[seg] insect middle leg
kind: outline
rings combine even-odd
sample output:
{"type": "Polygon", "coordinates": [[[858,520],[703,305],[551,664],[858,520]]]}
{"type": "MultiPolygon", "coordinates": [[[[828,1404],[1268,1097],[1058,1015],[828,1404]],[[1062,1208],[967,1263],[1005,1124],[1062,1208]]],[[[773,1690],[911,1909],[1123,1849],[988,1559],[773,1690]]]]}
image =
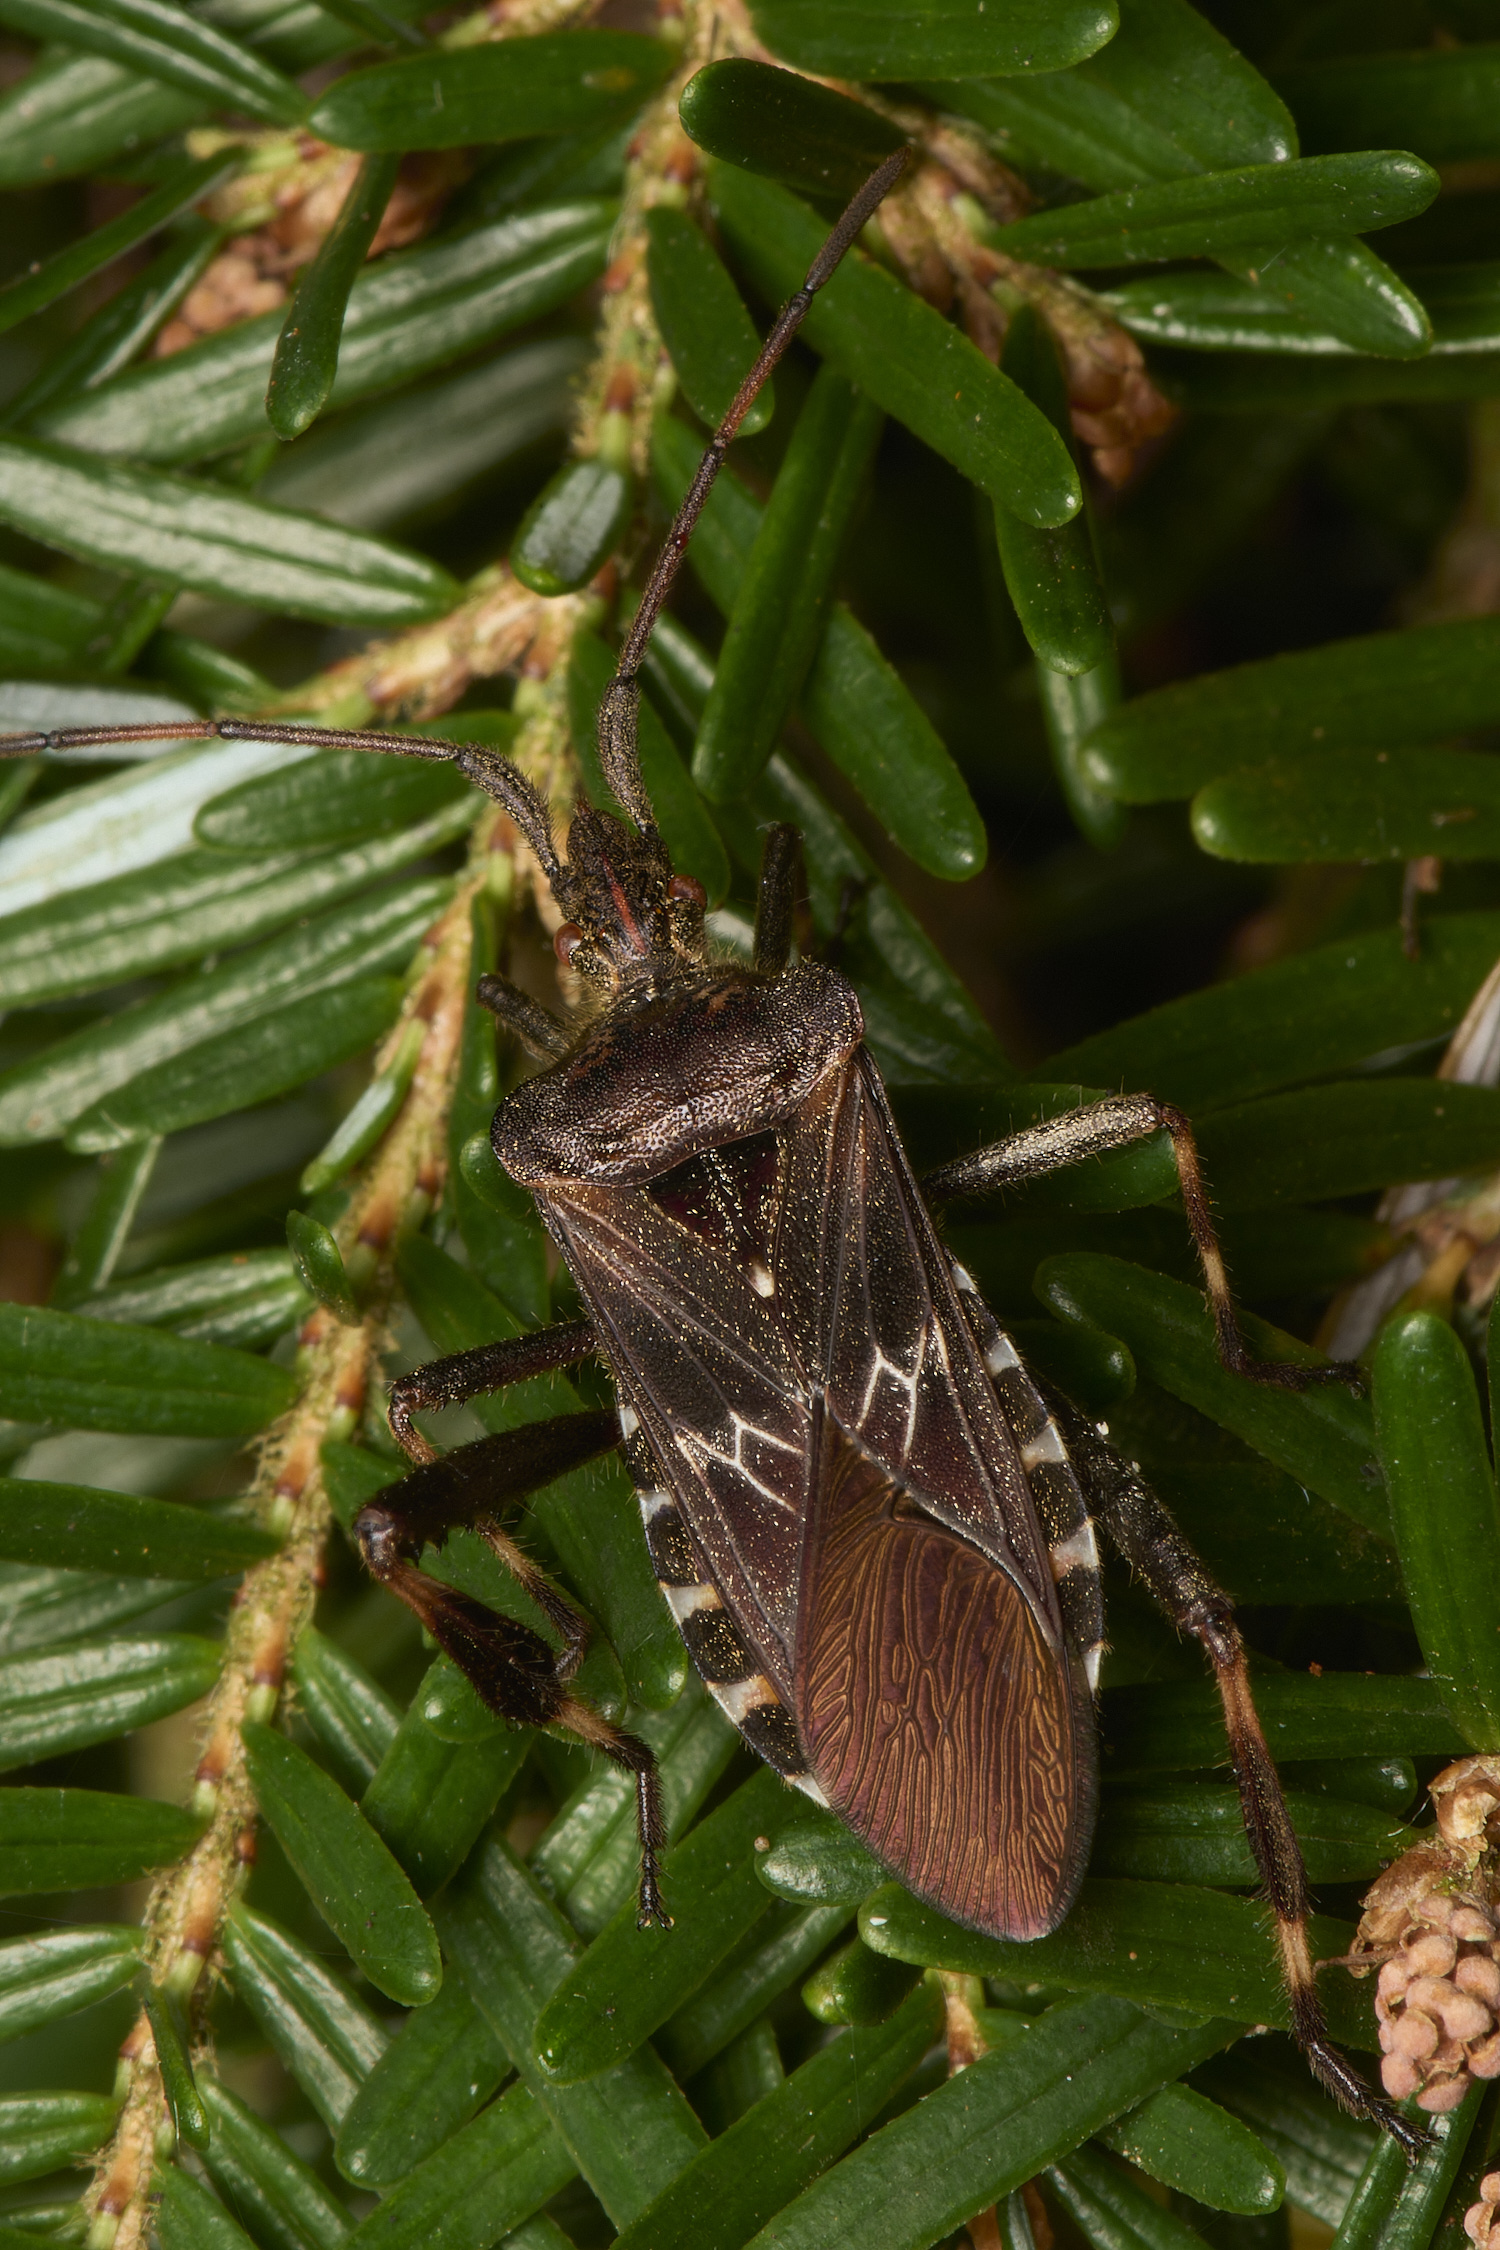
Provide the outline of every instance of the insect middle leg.
{"type": "Polygon", "coordinates": [[[413,1412],[441,1409],[498,1391],[512,1384],[576,1364],[597,1350],[593,1324],[582,1319],[501,1340],[433,1361],[396,1380],[390,1387],[388,1410],[391,1431],[414,1462],[427,1463],[437,1458],[434,1449],[411,1422],[413,1412]]]}
{"type": "Polygon", "coordinates": [[[1296,1391],[1327,1380],[1361,1385],[1360,1370],[1341,1364],[1317,1367],[1261,1360],[1250,1353],[1241,1331],[1213,1221],[1210,1201],[1189,1119],[1180,1111],[1147,1095],[1121,1095],[1067,1111],[938,1168],[920,1183],[929,1198],[945,1199],[982,1194],[1049,1173],[1150,1137],[1160,1129],[1170,1134],[1189,1227],[1202,1267],[1221,1359],[1228,1369],[1259,1383],[1296,1391]]]}
{"type": "Polygon", "coordinates": [[[1088,1505],[1158,1606],[1178,1630],[1198,1640],[1214,1668],[1247,1837],[1275,1920],[1281,1968],[1289,1999],[1293,2032],[1315,2077],[1349,2112],[1383,2126],[1411,2156],[1426,2148],[1425,2136],[1368,2085],[1331,2041],[1316,1981],[1307,1925],[1311,1909],[1305,1865],[1253,1699],[1246,1656],[1230,1599],[1211,1577],[1139,1471],[1115,1452],[1084,1415],[1049,1387],[1047,1394],[1088,1505]]]}
{"type": "Polygon", "coordinates": [[[670,1926],[660,1894],[659,1859],[666,1835],[655,1757],[647,1744],[605,1718],[570,1690],[587,1645],[587,1625],[501,1527],[500,1511],[620,1443],[621,1429],[614,1409],[564,1415],[495,1434],[438,1458],[411,1424],[412,1411],[456,1403],[586,1356],[596,1341],[588,1322],[578,1322],[451,1356],[401,1379],[392,1389],[391,1423],[419,1464],[412,1474],[360,1510],[353,1532],[371,1573],[410,1608],[494,1711],[514,1724],[561,1726],[632,1774],[635,1780],[640,1853],[639,1920],[670,1926]],[[563,1641],[559,1652],[529,1627],[498,1613],[419,1568],[424,1545],[439,1546],[457,1528],[475,1529],[544,1615],[563,1641]]]}

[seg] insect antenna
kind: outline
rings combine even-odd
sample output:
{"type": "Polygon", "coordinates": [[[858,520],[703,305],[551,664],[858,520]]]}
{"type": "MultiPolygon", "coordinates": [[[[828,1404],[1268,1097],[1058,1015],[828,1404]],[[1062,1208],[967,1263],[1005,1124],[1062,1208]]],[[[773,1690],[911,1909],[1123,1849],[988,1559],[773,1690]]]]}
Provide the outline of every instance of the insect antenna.
{"type": "Polygon", "coordinates": [[[697,522],[739,426],[799,328],[813,300],[911,160],[912,150],[905,146],[888,157],[857,191],[818,253],[800,287],[782,307],[756,359],[709,442],[656,561],[599,712],[598,743],[602,770],[615,799],[643,832],[654,831],[654,819],[639,769],[637,726],[640,695],[639,675],[653,627],[666,601],[697,522]]]}
{"type": "MultiPolygon", "coordinates": [[[[668,596],[697,521],[742,420],[789,345],[813,300],[911,160],[912,148],[903,146],[887,158],[852,197],[809,269],[802,284],[781,309],[758,355],[711,440],[659,554],[599,712],[598,737],[602,771],[616,801],[643,835],[655,837],[656,823],[640,770],[637,737],[641,666],[653,627],[668,596]]],[[[143,724],[62,728],[0,737],[0,759],[133,742],[217,739],[426,758],[452,763],[509,813],[553,885],[560,870],[547,803],[512,763],[483,746],[368,730],[320,728],[254,718],[187,719],[143,724]]]]}
{"type": "Polygon", "coordinates": [[[484,745],[452,743],[413,735],[354,729],[335,729],[266,720],[226,717],[177,720],[120,726],[99,725],[58,729],[0,738],[0,757],[13,758],[120,743],[211,739],[305,747],[318,751],[343,749],[451,763],[505,809],[532,849],[550,883],[560,869],[546,800],[514,765],[484,745]]]}

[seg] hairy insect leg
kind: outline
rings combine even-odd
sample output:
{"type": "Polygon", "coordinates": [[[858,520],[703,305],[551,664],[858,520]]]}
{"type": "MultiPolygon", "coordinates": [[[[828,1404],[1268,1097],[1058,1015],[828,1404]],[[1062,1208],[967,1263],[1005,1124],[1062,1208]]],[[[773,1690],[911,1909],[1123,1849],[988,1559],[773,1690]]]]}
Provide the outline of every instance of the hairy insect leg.
{"type": "Polygon", "coordinates": [[[545,1061],[556,1060],[567,1054],[573,1042],[565,1024],[549,1010],[501,975],[489,972],[479,978],[475,994],[479,1002],[522,1041],[534,1055],[545,1061]]]}
{"type": "Polygon", "coordinates": [[[577,1363],[598,1348],[592,1324],[584,1319],[505,1339],[433,1361],[396,1380],[389,1389],[388,1414],[391,1430],[409,1456],[418,1463],[434,1462],[437,1453],[411,1421],[414,1412],[441,1409],[577,1363]]]}
{"type": "MultiPolygon", "coordinates": [[[[441,1546],[453,1529],[472,1528],[478,1532],[562,1637],[565,1647],[559,1659],[540,1644],[553,1683],[573,1677],[587,1645],[587,1627],[499,1525],[499,1511],[618,1444],[621,1432],[613,1409],[561,1416],[492,1435],[423,1462],[414,1472],[367,1504],[355,1519],[354,1534],[373,1573],[410,1605],[446,1647],[445,1626],[449,1616],[490,1619],[490,1611],[414,1568],[424,1545],[441,1546]]],[[[450,1649],[488,1701],[492,1700],[480,1675],[463,1656],[450,1649]]],[[[536,1635],[508,1620],[495,1620],[499,1628],[536,1642],[536,1635]]]]}
{"type": "Polygon", "coordinates": [[[665,1835],[655,1757],[647,1744],[608,1720],[570,1690],[587,1646],[588,1625],[501,1527],[499,1511],[620,1443],[619,1417],[609,1409],[571,1414],[490,1436],[423,1464],[359,1511],[353,1534],[372,1575],[408,1606],[494,1712],[513,1724],[562,1727],[624,1768],[635,1779],[640,1852],[639,1920],[669,1924],[661,1899],[659,1857],[665,1835]],[[563,1647],[555,1651],[538,1633],[420,1569],[420,1554],[461,1527],[476,1530],[559,1635],[563,1647]]]}
{"type": "Polygon", "coordinates": [[[1362,1388],[1361,1370],[1341,1362],[1317,1368],[1259,1359],[1250,1353],[1239,1325],[1191,1125],[1183,1112],[1148,1095],[1121,1095],[1067,1111],[938,1168],[921,1181],[925,1195],[942,1199],[980,1194],[1044,1175],[1150,1137],[1160,1129],[1170,1135],[1189,1228],[1201,1262],[1221,1360],[1228,1369],[1262,1384],[1296,1391],[1331,1380],[1362,1388]]]}
{"type": "Polygon", "coordinates": [[[1351,2114],[1378,2123],[1412,2158],[1426,2148],[1426,2137],[1383,2096],[1372,2089],[1331,2041],[1315,1975],[1307,1927],[1311,1909],[1305,1865],[1254,1702],[1243,1643],[1236,1627],[1232,1602],[1206,1570],[1138,1469],[1124,1460],[1077,1409],[1049,1389],[1048,1396],[1088,1503],[1122,1556],[1173,1625],[1199,1642],[1214,1667],[1246,1833],[1275,1919],[1279,1958],[1289,2000],[1293,2032],[1315,2077],[1351,2114]]]}

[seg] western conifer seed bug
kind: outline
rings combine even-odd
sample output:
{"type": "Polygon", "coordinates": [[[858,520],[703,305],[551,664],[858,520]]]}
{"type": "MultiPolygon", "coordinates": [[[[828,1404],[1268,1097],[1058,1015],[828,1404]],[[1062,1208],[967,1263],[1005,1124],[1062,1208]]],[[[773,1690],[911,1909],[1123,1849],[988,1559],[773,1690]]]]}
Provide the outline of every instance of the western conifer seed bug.
{"type": "Polygon", "coordinates": [[[572,1692],[585,1629],[500,1527],[501,1510],[608,1448],[624,1446],[660,1586],[707,1686],[749,1745],[792,1784],[835,1812],[893,1875],[947,1917],[1000,1938],[1035,1939],[1063,1922],[1083,1878],[1096,1802],[1095,1691],[1104,1636],[1096,1526],[1101,1524],[1171,1622],[1202,1644],[1220,1691],[1246,1829],[1271,1907],[1295,2033],[1320,2083],[1414,2151],[1423,2139],[1330,2044],[1309,1950],[1306,1872],[1256,1713],[1233,1611],[1143,1478],[1070,1403],[1033,1377],[937,1234],[928,1204],[999,1188],[1165,1131],[1170,1137],[1225,1365],[1252,1381],[1294,1387],[1351,1373],[1254,1362],[1241,1339],[1187,1119],[1148,1096],[1119,1097],[1039,1123],[916,1182],[900,1143],[851,984],[830,965],[793,957],[794,831],[767,835],[750,965],[710,958],[702,886],[671,868],[635,754],[640,669],[652,628],[729,441],[805,312],[907,162],[902,150],[854,198],[772,332],[710,445],[653,573],[600,713],[600,761],[626,822],[578,801],[561,857],[546,804],[524,775],[491,749],[397,735],[228,719],[13,736],[3,755],[193,735],[448,759],[505,809],[534,852],[564,917],[555,948],[594,1003],[572,1026],[496,975],[481,980],[479,998],[545,1065],[500,1105],[491,1136],[499,1162],[533,1193],[587,1310],[585,1318],[437,1361],[392,1386],[390,1426],[418,1467],[356,1518],[363,1556],[506,1720],[567,1727],[635,1776],[640,1834],[640,1922],[664,1924],[660,1796],[652,1751],[572,1692]],[[592,1356],[606,1363],[617,1405],[520,1427],[436,1457],[411,1417],[592,1356]],[[421,1570],[421,1551],[460,1525],[480,1530],[562,1635],[562,1651],[421,1570]]]}

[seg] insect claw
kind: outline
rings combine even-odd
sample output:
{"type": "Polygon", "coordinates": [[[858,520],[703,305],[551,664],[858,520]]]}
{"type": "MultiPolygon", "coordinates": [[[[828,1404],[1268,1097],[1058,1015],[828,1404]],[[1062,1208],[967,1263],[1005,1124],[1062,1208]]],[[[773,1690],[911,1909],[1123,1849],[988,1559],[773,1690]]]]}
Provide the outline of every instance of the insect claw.
{"type": "Polygon", "coordinates": [[[1356,1395],[1363,1395],[1368,1387],[1366,1373],[1357,1363],[1340,1361],[1321,1366],[1307,1366],[1289,1362],[1267,1361],[1244,1358],[1233,1369],[1247,1379],[1268,1386],[1300,1393],[1314,1386],[1336,1383],[1345,1385],[1356,1395]]]}
{"type": "Polygon", "coordinates": [[[1304,2051],[1316,2079],[1350,2116],[1375,2124],[1397,2143],[1409,2164],[1415,2164],[1432,2146],[1431,2135],[1384,2095],[1372,2091],[1338,2051],[1329,2046],[1324,2036],[1316,2035],[1304,2043],[1304,2051]]]}
{"type": "Polygon", "coordinates": [[[1314,1371],[1319,1380],[1342,1382],[1355,1396],[1363,1396],[1368,1392],[1369,1382],[1367,1372],[1355,1362],[1338,1361],[1330,1364],[1328,1368],[1314,1371]]]}
{"type": "Polygon", "coordinates": [[[1365,1371],[1357,1363],[1340,1361],[1321,1367],[1308,1368],[1302,1371],[1305,1377],[1304,1383],[1298,1385],[1298,1389],[1325,1384],[1342,1384],[1355,1396],[1364,1396],[1368,1389],[1368,1379],[1365,1371]]]}
{"type": "Polygon", "coordinates": [[[1396,2141],[1410,2165],[1415,2165],[1432,2147],[1431,2135],[1411,2122],[1395,2107],[1378,2102],[1371,2105],[1371,2119],[1396,2141]]]}

